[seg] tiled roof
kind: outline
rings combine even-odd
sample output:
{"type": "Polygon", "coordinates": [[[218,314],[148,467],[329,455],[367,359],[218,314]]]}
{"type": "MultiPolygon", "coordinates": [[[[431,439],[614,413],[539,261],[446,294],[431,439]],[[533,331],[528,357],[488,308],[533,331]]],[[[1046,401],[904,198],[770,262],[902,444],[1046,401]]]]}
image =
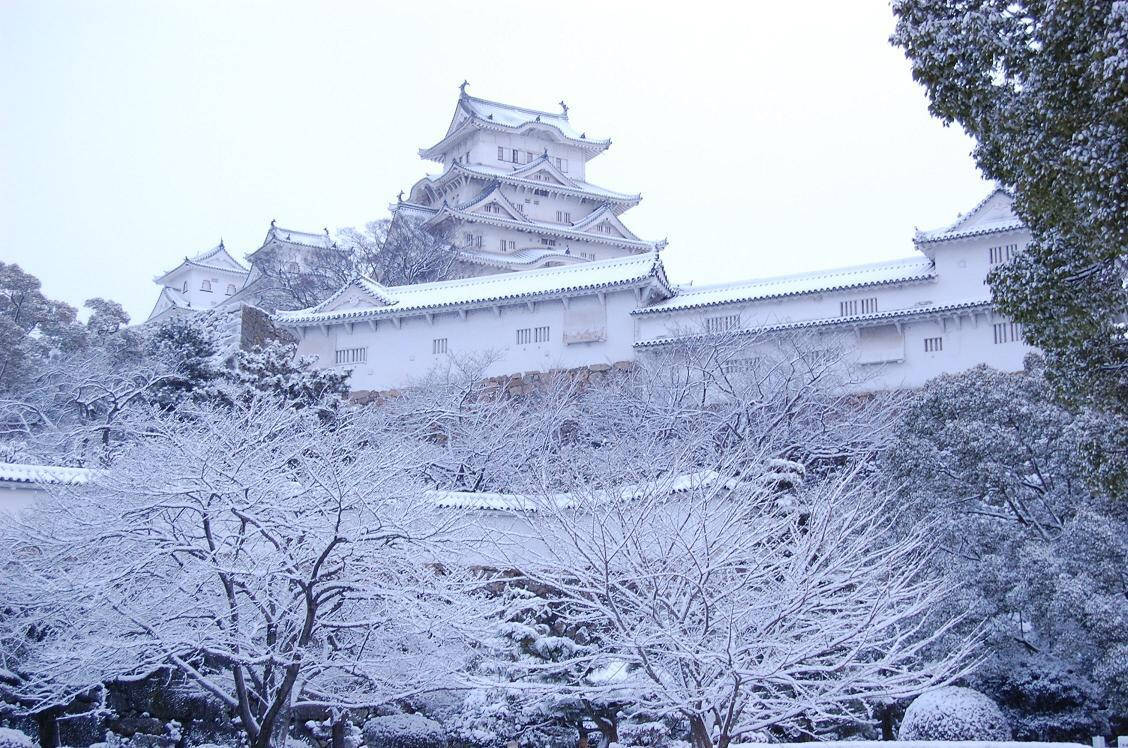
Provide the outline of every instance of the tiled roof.
{"type": "Polygon", "coordinates": [[[672,293],[657,253],[652,252],[615,259],[453,280],[403,286],[385,287],[369,279],[358,278],[315,307],[291,312],[279,312],[275,318],[282,325],[297,326],[333,321],[401,315],[407,313],[424,313],[486,303],[557,296],[568,293],[635,285],[649,280],[655,282],[664,294],[672,293]],[[361,306],[343,309],[332,309],[333,304],[350,288],[358,288],[367,294],[380,296],[389,302],[376,306],[361,306]]]}
{"type": "Polygon", "coordinates": [[[917,244],[926,244],[1020,229],[1026,225],[1012,213],[1000,220],[977,223],[973,220],[994,196],[1001,194],[1012,200],[1014,195],[1005,187],[996,187],[969,211],[948,226],[928,231],[917,231],[914,239],[917,244]]]}
{"type": "Polygon", "coordinates": [[[987,300],[972,300],[963,302],[917,307],[841,317],[815,319],[758,326],[716,334],[702,333],[688,335],[666,336],[636,342],[633,347],[642,348],[713,338],[720,334],[741,336],[804,329],[843,326],[868,326],[894,320],[901,321],[992,308],[991,302],[987,300]]]}
{"type": "Polygon", "coordinates": [[[184,261],[175,268],[159,276],[155,279],[157,283],[162,283],[170,276],[185,266],[193,266],[228,273],[245,274],[249,271],[228,253],[222,241],[217,246],[193,257],[185,257],[184,261]]]}
{"type": "MultiPolygon", "coordinates": [[[[438,183],[452,173],[461,172],[484,179],[500,179],[505,182],[517,184],[533,189],[548,189],[561,192],[593,197],[618,202],[636,204],[641,200],[641,194],[620,193],[591,183],[576,179],[569,179],[567,183],[557,184],[528,178],[525,174],[527,165],[517,169],[481,164],[453,164],[441,174],[424,177],[427,182],[438,183]]],[[[534,161],[530,166],[536,166],[538,162],[534,161]]],[[[543,155],[538,161],[544,161],[543,155]]]]}
{"type": "Polygon", "coordinates": [[[543,235],[555,236],[560,238],[580,240],[647,251],[666,246],[664,241],[657,242],[627,238],[578,229],[568,225],[543,222],[529,219],[517,220],[498,215],[466,211],[460,208],[444,205],[438,209],[412,204],[410,209],[422,215],[429,212],[432,216],[429,220],[436,224],[441,223],[442,219],[448,216],[464,220],[472,221],[543,235]]]}
{"type": "Polygon", "coordinates": [[[76,485],[83,484],[89,481],[93,471],[83,468],[13,463],[0,463],[0,481],[14,483],[41,485],[76,485]]]}
{"type": "Polygon", "coordinates": [[[457,251],[460,258],[473,263],[489,265],[500,267],[526,267],[548,261],[560,261],[570,263],[580,263],[589,261],[578,256],[567,254],[562,251],[537,248],[525,248],[506,254],[470,249],[461,249],[457,251]]]}
{"type": "Polygon", "coordinates": [[[675,297],[647,308],[636,310],[634,314],[646,314],[685,310],[724,304],[749,302],[767,299],[903,282],[918,282],[931,280],[936,277],[932,262],[922,257],[913,257],[900,260],[727,283],[692,287],[682,286],[675,297]]]}

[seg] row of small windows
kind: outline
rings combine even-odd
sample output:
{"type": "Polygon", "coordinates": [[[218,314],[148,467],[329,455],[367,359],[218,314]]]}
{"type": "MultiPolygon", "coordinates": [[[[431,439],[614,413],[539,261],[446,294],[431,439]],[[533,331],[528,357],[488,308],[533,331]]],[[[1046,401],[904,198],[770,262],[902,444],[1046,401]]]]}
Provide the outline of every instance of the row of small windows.
{"type": "Polygon", "coordinates": [[[840,316],[851,316],[859,314],[869,314],[876,313],[878,309],[877,297],[848,300],[840,302],[840,316]]]}
{"type": "MultiPolygon", "coordinates": [[[[523,151],[519,149],[507,149],[502,146],[497,146],[497,160],[505,162],[510,162],[515,164],[526,163],[531,163],[539,157],[531,151],[523,151]]],[[[560,171],[566,173],[568,172],[568,159],[557,157],[554,160],[555,164],[560,171]]],[[[469,161],[469,152],[467,155],[467,161],[469,161]]]]}
{"type": "Polygon", "coordinates": [[[709,317],[705,319],[706,332],[713,334],[720,333],[740,329],[741,326],[739,314],[734,314],[714,317],[709,317]]]}
{"type": "Polygon", "coordinates": [[[995,265],[1011,261],[1018,254],[1019,250],[1018,244],[1009,244],[1005,245],[993,246],[989,248],[989,265],[995,265]]]}
{"type": "MultiPolygon", "coordinates": [[[[210,280],[203,280],[200,287],[200,291],[209,293],[213,292],[212,283],[210,280]]],[[[225,294],[229,296],[236,294],[236,288],[234,284],[228,284],[226,288],[225,294]]],[[[185,281],[182,286],[182,292],[186,294],[189,290],[189,286],[187,281],[185,281]]]]}
{"type": "MultiPolygon", "coordinates": [[[[549,342],[551,335],[550,326],[537,326],[539,327],[522,328],[516,329],[516,345],[527,345],[533,343],[544,343],[549,342]]],[[[361,364],[366,363],[367,355],[367,348],[363,347],[338,349],[335,353],[335,363],[339,365],[361,364]]],[[[444,337],[432,339],[432,355],[446,355],[449,351],[449,338],[444,337]]]]}
{"type": "Polygon", "coordinates": [[[516,345],[527,345],[531,343],[541,343],[548,342],[550,338],[550,326],[540,326],[533,328],[520,328],[516,330],[516,345]]]}
{"type": "Polygon", "coordinates": [[[943,337],[928,337],[924,339],[924,352],[941,352],[943,349],[943,337]]]}
{"type": "Polygon", "coordinates": [[[1022,342],[1023,339],[1021,323],[995,323],[993,327],[994,344],[1002,344],[1014,342],[1022,342]]]}
{"type": "Polygon", "coordinates": [[[562,223],[571,223],[571,216],[570,212],[566,211],[562,211],[558,210],[556,213],[556,221],[562,223]]]}
{"type": "Polygon", "coordinates": [[[335,364],[351,364],[366,363],[366,358],[367,348],[363,347],[338,349],[335,354],[335,364]]]}

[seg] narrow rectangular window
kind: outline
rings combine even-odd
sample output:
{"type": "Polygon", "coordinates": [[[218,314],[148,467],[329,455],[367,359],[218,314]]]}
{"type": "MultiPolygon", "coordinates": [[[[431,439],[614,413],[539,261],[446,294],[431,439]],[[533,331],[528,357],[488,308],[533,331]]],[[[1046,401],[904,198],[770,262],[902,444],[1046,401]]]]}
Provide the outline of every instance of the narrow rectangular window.
{"type": "Polygon", "coordinates": [[[515,241],[513,240],[509,240],[508,243],[508,247],[510,251],[516,250],[515,249],[515,241]]]}
{"type": "Polygon", "coordinates": [[[337,349],[335,353],[335,364],[354,364],[366,362],[366,353],[367,349],[363,347],[355,348],[337,349]]]}
{"type": "Polygon", "coordinates": [[[530,163],[534,161],[536,157],[534,153],[532,152],[526,152],[526,163],[530,163]]]}
{"type": "Polygon", "coordinates": [[[993,336],[995,344],[1003,344],[1011,342],[1018,342],[1022,340],[1022,327],[1020,323],[997,323],[993,324],[993,336]]]}
{"type": "Polygon", "coordinates": [[[571,217],[570,212],[565,211],[564,213],[563,211],[563,222],[567,223],[571,223],[571,217]]]}
{"type": "Polygon", "coordinates": [[[517,149],[512,149],[511,155],[512,157],[512,163],[519,163],[520,159],[520,151],[517,149]]]}
{"type": "Polygon", "coordinates": [[[929,337],[924,339],[924,348],[925,352],[938,352],[942,351],[943,345],[943,341],[942,337],[929,337]]]}
{"type": "Polygon", "coordinates": [[[526,345],[530,343],[532,339],[532,328],[520,328],[516,330],[516,345],[526,345]]]}
{"type": "Polygon", "coordinates": [[[740,318],[738,314],[705,318],[707,332],[713,334],[740,329],[740,318]]]}
{"type": "Polygon", "coordinates": [[[562,159],[561,162],[561,167],[560,167],[562,172],[567,173],[568,171],[568,160],[566,159],[562,159]]]}
{"type": "Polygon", "coordinates": [[[562,168],[562,160],[559,156],[555,158],[555,163],[557,167],[558,168],[562,168]]]}
{"type": "Polygon", "coordinates": [[[433,339],[432,349],[433,355],[437,355],[446,354],[448,351],[448,339],[444,337],[445,338],[439,338],[433,339]]]}
{"type": "Polygon", "coordinates": [[[550,327],[548,326],[535,327],[535,342],[540,343],[548,342],[550,335],[550,327]]]}
{"type": "Polygon", "coordinates": [[[861,299],[861,310],[862,314],[871,314],[877,312],[877,298],[861,299]]]}
{"type": "Polygon", "coordinates": [[[502,239],[500,239],[500,250],[504,252],[506,249],[506,240],[502,239]]]}
{"type": "Polygon", "coordinates": [[[993,246],[989,248],[989,264],[993,265],[1001,263],[1003,260],[1003,247],[999,246],[993,246]]]}
{"type": "Polygon", "coordinates": [[[557,210],[556,213],[556,221],[558,222],[562,222],[563,220],[563,215],[562,211],[557,210]]]}
{"type": "Polygon", "coordinates": [[[497,146],[497,156],[498,160],[503,161],[505,160],[505,155],[503,146],[497,146]]]}
{"type": "Polygon", "coordinates": [[[858,314],[858,300],[846,300],[840,302],[840,316],[850,316],[858,314]]]}

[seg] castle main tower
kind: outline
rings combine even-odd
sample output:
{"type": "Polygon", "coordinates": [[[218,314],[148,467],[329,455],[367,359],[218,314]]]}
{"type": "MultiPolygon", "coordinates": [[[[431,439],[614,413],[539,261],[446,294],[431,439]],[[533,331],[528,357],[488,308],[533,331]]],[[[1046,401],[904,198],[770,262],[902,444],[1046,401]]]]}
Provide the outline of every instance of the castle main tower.
{"type": "Polygon", "coordinates": [[[446,134],[436,143],[419,151],[420,156],[443,165],[441,174],[424,177],[412,187],[407,198],[394,205],[395,220],[414,220],[447,237],[458,250],[456,273],[464,277],[609,259],[661,249],[665,243],[641,240],[623,224],[620,215],[640,202],[642,195],[616,192],[586,181],[587,162],[610,148],[611,140],[591,138],[571,125],[567,104],[560,102],[560,112],[540,111],[469,96],[464,81],[446,134]]]}

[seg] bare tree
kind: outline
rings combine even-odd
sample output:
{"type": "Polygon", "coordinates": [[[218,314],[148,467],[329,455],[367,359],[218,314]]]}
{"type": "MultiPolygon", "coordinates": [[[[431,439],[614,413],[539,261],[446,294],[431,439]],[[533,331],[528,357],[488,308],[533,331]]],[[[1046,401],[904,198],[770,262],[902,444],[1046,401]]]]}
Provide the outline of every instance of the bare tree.
{"type": "Polygon", "coordinates": [[[197,404],[174,414],[149,413],[131,423],[145,437],[86,489],[50,500],[2,538],[3,600],[10,613],[0,624],[2,666],[21,677],[14,690],[29,713],[62,703],[109,680],[140,678],[162,667],[174,666],[236,713],[249,745],[262,747],[285,741],[290,712],[373,707],[434,687],[458,666],[465,651],[455,627],[485,607],[461,590],[459,569],[441,569],[436,549],[451,533],[455,515],[437,515],[415,487],[418,440],[406,439],[372,412],[345,412],[327,429],[315,415],[260,398],[222,409],[197,404]]]}
{"type": "Polygon", "coordinates": [[[340,242],[351,250],[357,271],[387,286],[406,285],[442,280],[450,278],[457,255],[451,230],[423,226],[420,220],[397,213],[394,218],[369,222],[363,229],[344,228],[339,231],[340,242]]]}

